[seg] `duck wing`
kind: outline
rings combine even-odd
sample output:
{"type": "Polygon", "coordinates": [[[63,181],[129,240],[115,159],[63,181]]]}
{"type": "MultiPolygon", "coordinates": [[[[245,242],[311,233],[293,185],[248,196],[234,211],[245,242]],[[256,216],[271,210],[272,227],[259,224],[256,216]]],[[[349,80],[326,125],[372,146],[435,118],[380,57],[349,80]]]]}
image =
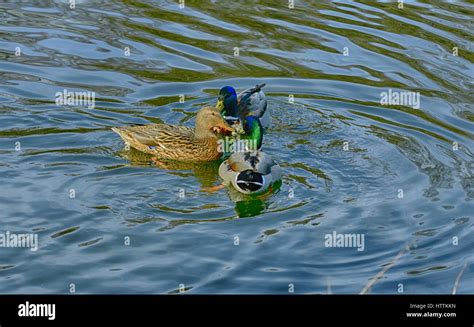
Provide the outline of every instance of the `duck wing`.
{"type": "Polygon", "coordinates": [[[261,175],[266,175],[271,174],[274,167],[279,166],[271,156],[266,154],[265,152],[257,151],[258,155],[258,161],[256,164],[256,168],[255,168],[257,172],[263,174],[261,175]]]}
{"type": "Polygon", "coordinates": [[[245,159],[249,156],[246,155],[250,153],[236,152],[235,152],[225,161],[228,167],[228,169],[234,172],[240,172],[246,170],[253,170],[254,168],[251,161],[250,162],[245,159]]]}
{"type": "Polygon", "coordinates": [[[250,152],[236,152],[231,155],[226,161],[227,165],[232,171],[237,172],[241,172],[247,170],[251,170],[259,173],[263,175],[267,175],[271,173],[273,167],[278,164],[272,159],[272,157],[260,151],[252,151],[250,152]]]}
{"type": "Polygon", "coordinates": [[[267,103],[265,95],[262,89],[266,84],[259,84],[252,88],[247,89],[238,94],[238,111],[247,115],[251,115],[255,116],[259,118],[263,116],[265,112],[267,107],[267,103]]]}
{"type": "Polygon", "coordinates": [[[121,136],[126,142],[133,143],[137,142],[144,145],[151,146],[157,146],[166,147],[167,144],[173,144],[173,146],[179,146],[179,143],[188,144],[193,139],[194,133],[194,129],[189,127],[163,124],[150,124],[146,125],[129,127],[116,127],[112,129],[121,136]]]}

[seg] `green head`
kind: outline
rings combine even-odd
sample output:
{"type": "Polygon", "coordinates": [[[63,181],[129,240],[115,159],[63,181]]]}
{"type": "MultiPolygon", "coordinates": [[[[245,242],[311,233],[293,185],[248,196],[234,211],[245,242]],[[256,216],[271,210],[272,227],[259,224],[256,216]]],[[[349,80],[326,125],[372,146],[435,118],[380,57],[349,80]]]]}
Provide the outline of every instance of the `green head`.
{"type": "Polygon", "coordinates": [[[255,151],[256,150],[261,148],[263,140],[263,128],[260,122],[259,118],[258,118],[254,116],[246,116],[243,122],[243,127],[245,134],[240,138],[252,141],[251,145],[256,147],[255,151]]]}
{"type": "Polygon", "coordinates": [[[216,107],[217,107],[223,116],[237,117],[237,110],[238,106],[237,101],[237,96],[236,92],[234,88],[230,86],[226,86],[220,89],[219,95],[216,107]]]}

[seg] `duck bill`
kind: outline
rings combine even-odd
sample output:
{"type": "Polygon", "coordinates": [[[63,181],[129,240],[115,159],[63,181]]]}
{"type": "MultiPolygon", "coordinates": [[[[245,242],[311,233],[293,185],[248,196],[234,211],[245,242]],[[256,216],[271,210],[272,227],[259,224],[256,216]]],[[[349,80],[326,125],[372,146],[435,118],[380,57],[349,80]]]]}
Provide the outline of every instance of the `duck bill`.
{"type": "Polygon", "coordinates": [[[223,99],[218,99],[216,106],[216,107],[221,113],[224,109],[224,103],[223,99]]]}
{"type": "Polygon", "coordinates": [[[226,123],[224,122],[219,124],[218,124],[215,126],[214,126],[213,130],[218,133],[224,135],[230,135],[235,131],[234,128],[233,128],[226,123]]]}

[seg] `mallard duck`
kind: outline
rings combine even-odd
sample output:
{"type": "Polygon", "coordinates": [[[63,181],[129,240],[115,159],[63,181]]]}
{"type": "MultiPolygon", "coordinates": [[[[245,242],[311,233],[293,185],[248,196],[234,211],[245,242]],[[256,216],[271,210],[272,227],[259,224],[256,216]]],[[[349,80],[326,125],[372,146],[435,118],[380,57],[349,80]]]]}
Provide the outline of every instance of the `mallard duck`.
{"type": "Polygon", "coordinates": [[[223,185],[231,185],[241,193],[248,194],[262,193],[269,189],[273,184],[281,179],[281,168],[270,156],[261,151],[253,151],[249,152],[235,152],[219,166],[219,176],[224,180],[223,185]]]}
{"type": "Polygon", "coordinates": [[[237,95],[235,89],[230,86],[226,86],[220,89],[219,95],[216,107],[220,110],[222,114],[230,124],[237,120],[243,120],[244,117],[249,116],[254,116],[258,118],[265,129],[269,127],[271,120],[269,111],[267,109],[267,103],[265,95],[261,89],[266,85],[264,84],[259,84],[252,88],[246,89],[237,95]]]}
{"type": "Polygon", "coordinates": [[[128,145],[140,151],[154,155],[156,159],[184,161],[189,162],[203,162],[216,160],[220,158],[222,154],[219,150],[218,142],[219,136],[229,134],[234,131],[222,117],[219,111],[213,107],[204,107],[197,113],[196,117],[195,128],[181,126],[162,124],[150,124],[141,126],[127,127],[116,127],[112,128],[128,145]]]}

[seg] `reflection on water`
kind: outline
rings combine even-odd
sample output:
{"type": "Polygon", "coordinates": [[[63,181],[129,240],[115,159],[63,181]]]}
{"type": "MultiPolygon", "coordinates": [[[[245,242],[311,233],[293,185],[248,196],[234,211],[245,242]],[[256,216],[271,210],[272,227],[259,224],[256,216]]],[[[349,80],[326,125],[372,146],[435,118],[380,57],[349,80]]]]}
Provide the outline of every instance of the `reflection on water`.
{"type": "Polygon", "coordinates": [[[472,5],[464,2],[407,2],[401,10],[395,2],[370,3],[296,2],[294,10],[281,3],[258,2],[254,4],[216,1],[188,1],[182,10],[175,1],[127,0],[81,0],[71,9],[68,1],[6,1],[0,3],[0,170],[3,186],[0,190],[2,231],[38,233],[40,249],[34,253],[8,247],[0,251],[0,293],[67,293],[72,281],[80,293],[174,293],[182,283],[190,293],[286,293],[291,282],[300,293],[327,293],[329,279],[332,293],[357,293],[389,264],[390,268],[370,288],[371,293],[397,293],[400,282],[407,293],[450,293],[461,271],[457,293],[474,293],[472,212],[474,164],[473,155],[473,62],[472,5]],[[218,162],[203,164],[161,163],[135,150],[123,150],[123,144],[110,127],[148,123],[193,124],[195,112],[202,106],[215,104],[219,88],[229,84],[240,90],[263,82],[273,120],[262,147],[282,165],[283,179],[273,192],[255,197],[243,196],[231,188],[209,193],[206,189],[219,184],[218,162]],[[325,235],[335,232],[365,234],[365,251],[324,247],[325,235]],[[407,105],[381,105],[381,94],[390,90],[420,92],[420,109],[407,105]],[[55,95],[66,90],[73,92],[95,92],[95,106],[57,105],[55,95]]]}
{"type": "MultiPolygon", "coordinates": [[[[173,174],[177,176],[195,178],[201,188],[200,192],[216,192],[211,187],[221,183],[218,173],[218,170],[222,160],[206,163],[194,163],[171,161],[158,161],[151,155],[138,151],[133,148],[124,148],[117,152],[117,155],[129,161],[131,165],[138,166],[153,166],[160,169],[167,170],[169,174],[173,174]]],[[[246,195],[241,193],[230,187],[226,190],[229,197],[235,204],[235,211],[238,217],[249,217],[256,216],[264,212],[269,205],[272,195],[276,193],[281,186],[281,181],[278,181],[272,186],[271,190],[263,194],[255,195],[246,195]]],[[[184,199],[186,195],[185,189],[180,189],[178,196],[184,199]]],[[[193,210],[182,210],[183,213],[189,212],[193,212],[193,210]]],[[[209,218],[201,221],[204,222],[210,222],[209,218]]],[[[174,221],[172,225],[181,224],[174,221]]]]}

